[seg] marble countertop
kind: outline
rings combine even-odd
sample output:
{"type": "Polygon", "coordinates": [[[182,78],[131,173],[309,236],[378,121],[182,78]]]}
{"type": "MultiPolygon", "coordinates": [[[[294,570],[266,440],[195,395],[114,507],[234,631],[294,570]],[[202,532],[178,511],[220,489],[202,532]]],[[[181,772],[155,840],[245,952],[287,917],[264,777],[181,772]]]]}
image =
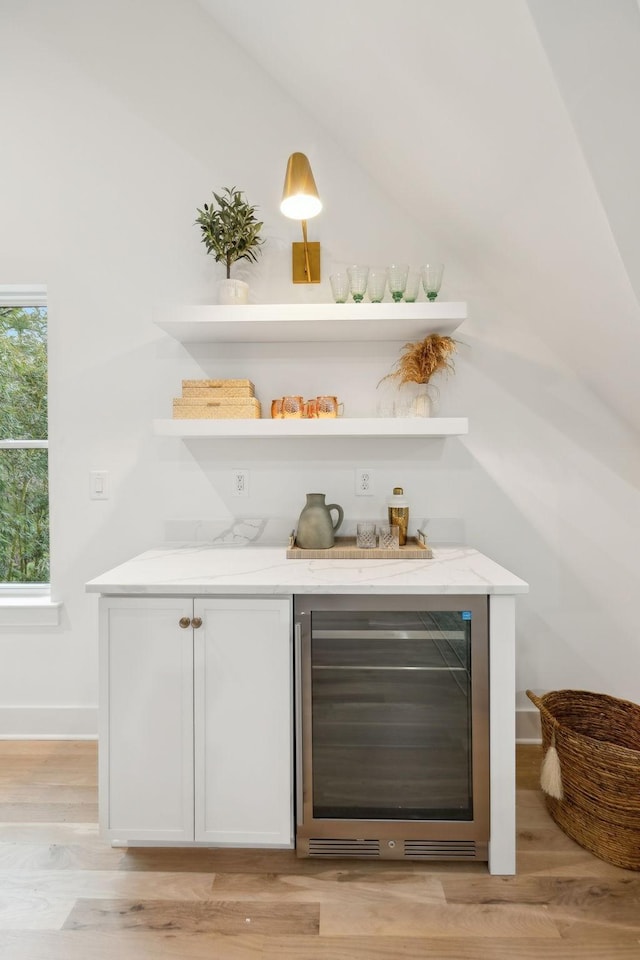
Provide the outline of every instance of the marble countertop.
{"type": "Polygon", "coordinates": [[[469,547],[433,547],[433,559],[419,560],[390,559],[362,560],[287,559],[285,546],[216,547],[203,543],[168,544],[145,552],[91,580],[86,586],[87,591],[112,595],[190,595],[243,594],[280,595],[318,593],[345,594],[520,594],[528,592],[528,584],[486,556],[469,547]]]}

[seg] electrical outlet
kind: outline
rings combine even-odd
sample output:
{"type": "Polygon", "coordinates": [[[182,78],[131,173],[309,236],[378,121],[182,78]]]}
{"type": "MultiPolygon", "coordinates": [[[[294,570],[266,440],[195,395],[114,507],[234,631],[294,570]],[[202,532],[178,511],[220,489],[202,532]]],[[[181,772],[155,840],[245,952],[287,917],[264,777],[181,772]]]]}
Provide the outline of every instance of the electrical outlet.
{"type": "Polygon", "coordinates": [[[355,472],[355,494],[358,496],[373,496],[374,492],[373,474],[371,470],[367,468],[357,468],[355,472]]]}
{"type": "Polygon", "coordinates": [[[235,469],[232,473],[232,495],[238,497],[247,497],[249,494],[249,473],[247,470],[239,469],[235,469]]]}

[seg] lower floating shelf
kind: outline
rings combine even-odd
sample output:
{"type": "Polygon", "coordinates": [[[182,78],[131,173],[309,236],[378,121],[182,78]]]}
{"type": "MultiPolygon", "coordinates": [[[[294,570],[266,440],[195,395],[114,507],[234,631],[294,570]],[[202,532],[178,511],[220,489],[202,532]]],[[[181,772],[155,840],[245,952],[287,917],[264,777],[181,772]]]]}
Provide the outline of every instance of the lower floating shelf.
{"type": "Polygon", "coordinates": [[[444,418],[426,417],[404,418],[339,418],[315,419],[236,419],[213,420],[205,419],[166,419],[153,421],[155,435],[187,439],[260,438],[277,439],[318,437],[375,438],[430,438],[466,435],[468,431],[468,419],[456,417],[444,418]]]}

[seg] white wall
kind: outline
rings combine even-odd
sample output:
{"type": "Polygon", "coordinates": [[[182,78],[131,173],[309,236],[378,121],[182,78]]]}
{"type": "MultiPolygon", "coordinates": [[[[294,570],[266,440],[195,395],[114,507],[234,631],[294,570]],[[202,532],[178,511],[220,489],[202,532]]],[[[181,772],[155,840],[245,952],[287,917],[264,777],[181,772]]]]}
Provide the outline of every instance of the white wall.
{"type": "MultiPolygon", "coordinates": [[[[353,519],[382,513],[384,497],[397,482],[406,487],[415,515],[429,517],[435,531],[454,532],[531,582],[531,595],[518,601],[518,687],[584,686],[639,700],[640,655],[634,628],[635,546],[631,536],[639,518],[637,437],[605,390],[621,372],[620,396],[633,396],[628,357],[608,348],[594,319],[606,316],[607,330],[631,329],[639,314],[590,179],[528,21],[506,22],[497,43],[521,42],[540,76],[530,80],[551,113],[538,154],[521,173],[511,168],[511,188],[498,211],[500,171],[480,170],[477,191],[489,190],[487,230],[481,233],[482,205],[468,212],[458,203],[458,165],[447,175],[434,136],[418,155],[399,146],[390,152],[394,170],[376,162],[376,138],[387,134],[379,117],[358,132],[370,149],[371,167],[346,140],[334,137],[331,122],[302,106],[294,70],[290,93],[236,46],[192,0],[14,1],[2,5],[0,87],[13,93],[1,101],[3,210],[0,220],[0,283],[46,282],[50,293],[52,576],[56,596],[64,601],[63,625],[46,633],[25,629],[0,634],[0,733],[92,733],[97,695],[96,600],[83,592],[86,580],[178,530],[239,513],[297,519],[307,489],[324,490],[353,519]],[[375,412],[375,384],[396,359],[374,345],[310,349],[305,358],[289,347],[185,348],[161,334],[152,321],[154,306],[168,302],[211,302],[220,268],[206,257],[192,218],[212,189],[237,184],[261,210],[268,240],[261,262],[247,272],[254,301],[330,300],[328,285],[304,291],[289,284],[289,246],[298,229],[279,215],[278,204],[287,156],[295,148],[308,152],[326,207],[309,232],[322,242],[325,279],[334,264],[355,260],[384,263],[400,257],[418,265],[427,249],[441,250],[447,265],[442,298],[468,299],[472,318],[463,328],[456,376],[442,386],[441,413],[470,416],[471,432],[466,440],[384,444],[368,441],[330,446],[225,443],[207,446],[153,438],[151,419],[168,415],[183,376],[250,376],[264,402],[286,392],[338,392],[354,416],[375,412]],[[91,469],[109,470],[112,496],[107,502],[88,500],[88,476],[91,469]],[[251,470],[250,497],[241,503],[230,496],[229,474],[234,465],[251,470]],[[370,502],[354,496],[354,467],[373,469],[377,496],[370,502]],[[415,171],[427,184],[431,173],[440,185],[437,214],[432,217],[415,171]],[[597,294],[580,287],[581,270],[597,267],[601,287],[597,294]],[[447,202],[456,216],[447,224],[447,202]]],[[[330,66],[347,96],[354,66],[335,57],[330,66]]],[[[506,137],[495,162],[521,157],[506,137]]],[[[483,79],[468,69],[469,93],[483,79]]],[[[375,96],[375,64],[368,78],[375,96]]]]}

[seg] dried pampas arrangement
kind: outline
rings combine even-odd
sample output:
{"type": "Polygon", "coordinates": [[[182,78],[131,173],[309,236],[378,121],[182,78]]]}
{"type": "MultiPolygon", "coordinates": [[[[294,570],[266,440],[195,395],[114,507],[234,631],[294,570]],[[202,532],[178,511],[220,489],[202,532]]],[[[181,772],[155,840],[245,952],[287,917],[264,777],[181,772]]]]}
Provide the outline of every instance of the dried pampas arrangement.
{"type": "Polygon", "coordinates": [[[437,372],[445,372],[450,373],[454,371],[454,363],[451,355],[455,353],[457,344],[451,337],[431,334],[422,341],[415,343],[406,343],[395,370],[382,379],[397,379],[400,386],[409,382],[426,384],[437,372]]]}

